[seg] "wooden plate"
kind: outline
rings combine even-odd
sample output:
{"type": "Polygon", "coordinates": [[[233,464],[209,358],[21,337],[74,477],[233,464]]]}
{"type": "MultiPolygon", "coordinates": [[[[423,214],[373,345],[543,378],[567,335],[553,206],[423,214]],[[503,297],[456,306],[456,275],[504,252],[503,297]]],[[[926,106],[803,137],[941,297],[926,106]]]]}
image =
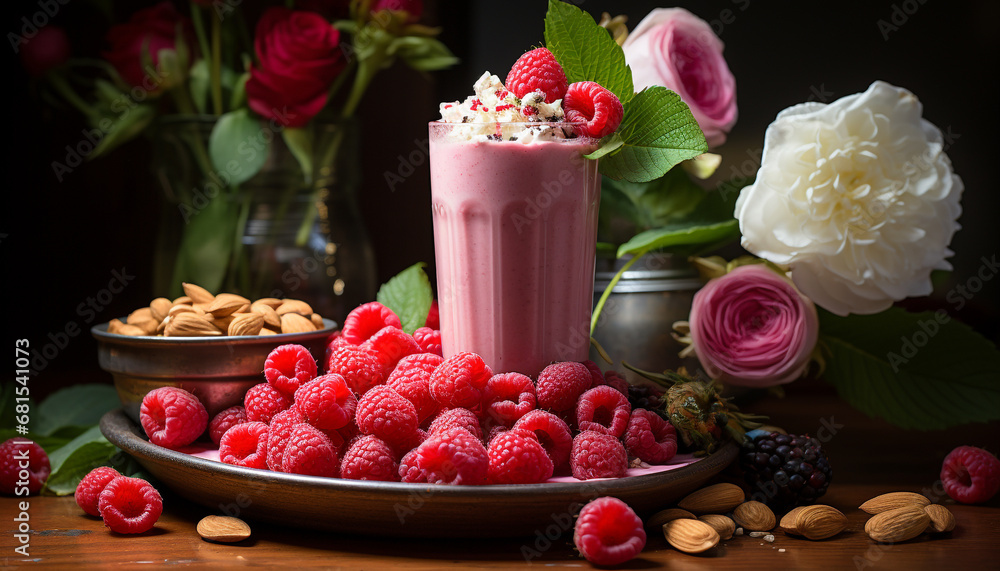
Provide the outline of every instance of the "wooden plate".
{"type": "Polygon", "coordinates": [[[210,508],[216,513],[305,528],[372,535],[430,537],[482,537],[542,535],[570,529],[580,507],[593,498],[609,495],[625,500],[643,518],[671,504],[718,474],[737,457],[738,447],[730,442],[713,454],[676,469],[622,478],[523,485],[455,486],[363,481],[295,475],[234,466],[157,446],[147,441],[140,427],[120,409],[106,413],[99,424],[104,435],[180,496],[210,508]]]}

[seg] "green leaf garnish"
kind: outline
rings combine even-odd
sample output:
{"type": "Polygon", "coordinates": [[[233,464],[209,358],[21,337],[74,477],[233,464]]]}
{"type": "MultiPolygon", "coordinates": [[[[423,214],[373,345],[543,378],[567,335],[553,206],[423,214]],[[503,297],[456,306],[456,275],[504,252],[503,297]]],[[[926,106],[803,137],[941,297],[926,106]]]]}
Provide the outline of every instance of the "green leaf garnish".
{"type": "Polygon", "coordinates": [[[943,312],[910,313],[898,308],[891,308],[879,314],[841,317],[820,310],[821,343],[829,353],[824,378],[836,387],[840,396],[865,413],[904,428],[925,430],[940,429],[972,422],[985,422],[1000,419],[1000,350],[991,342],[943,312]]]}
{"type": "Polygon", "coordinates": [[[618,258],[629,254],[640,255],[649,251],[674,246],[724,242],[739,235],[738,221],[731,220],[724,222],[705,224],[694,224],[688,223],[672,224],[640,233],[618,248],[618,258]]]}
{"type": "Polygon", "coordinates": [[[379,289],[376,298],[378,302],[392,310],[400,318],[405,332],[413,334],[415,330],[425,325],[427,316],[433,300],[433,294],[428,277],[423,268],[427,265],[421,262],[409,267],[392,278],[379,289]]]}
{"type": "Polygon", "coordinates": [[[83,427],[96,425],[103,414],[121,405],[117,392],[113,386],[104,384],[83,384],[61,389],[48,396],[37,408],[37,423],[33,427],[33,431],[46,436],[77,436],[83,427]]]}

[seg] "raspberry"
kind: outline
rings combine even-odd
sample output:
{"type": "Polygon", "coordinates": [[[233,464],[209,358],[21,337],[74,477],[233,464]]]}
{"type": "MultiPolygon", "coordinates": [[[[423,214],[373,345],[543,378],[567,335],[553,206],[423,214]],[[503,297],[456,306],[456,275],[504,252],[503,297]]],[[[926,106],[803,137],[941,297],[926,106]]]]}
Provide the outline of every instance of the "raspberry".
{"type": "Polygon", "coordinates": [[[586,480],[596,478],[612,478],[624,476],[628,466],[627,454],[625,448],[618,439],[608,434],[588,430],[578,434],[573,440],[570,462],[572,475],[579,480],[586,480]]]}
{"type": "Polygon", "coordinates": [[[478,439],[482,440],[482,430],[477,416],[471,410],[460,408],[455,408],[443,411],[433,420],[429,427],[428,431],[431,435],[443,432],[452,428],[463,428],[467,430],[478,439]]]}
{"type": "Polygon", "coordinates": [[[23,488],[25,479],[21,477],[20,472],[25,469],[20,464],[23,460],[23,455],[27,454],[29,459],[27,483],[28,494],[38,494],[51,472],[49,458],[41,446],[31,440],[19,437],[14,437],[0,444],[0,493],[7,495],[15,495],[19,488],[23,488]]]}
{"type": "Polygon", "coordinates": [[[245,395],[244,402],[248,421],[257,421],[267,423],[277,414],[291,407],[293,403],[292,397],[287,395],[268,383],[260,383],[250,388],[245,395]]]}
{"type": "Polygon", "coordinates": [[[443,351],[442,347],[441,334],[439,330],[428,328],[430,327],[421,327],[414,332],[413,337],[424,353],[431,353],[439,356],[443,356],[443,351]]]}
{"type": "Polygon", "coordinates": [[[285,448],[292,431],[300,424],[305,423],[305,419],[295,406],[290,408],[275,415],[269,425],[267,449],[267,466],[274,471],[282,471],[282,462],[285,448]]]}
{"type": "Polygon", "coordinates": [[[377,332],[359,346],[375,352],[380,355],[387,370],[392,371],[400,360],[406,356],[422,352],[421,348],[411,335],[394,326],[386,326],[377,332]]]}
{"type": "Polygon", "coordinates": [[[631,413],[631,407],[626,396],[611,387],[605,386],[600,386],[588,390],[580,396],[576,409],[576,418],[578,427],[581,431],[592,430],[609,434],[619,439],[625,432],[631,413]]]}
{"type": "Polygon", "coordinates": [[[488,471],[489,461],[487,451],[481,442],[467,430],[460,428],[452,428],[442,432],[431,434],[425,441],[405,455],[400,463],[399,472],[402,482],[440,484],[467,485],[477,485],[485,483],[488,471]]]}
{"type": "Polygon", "coordinates": [[[331,352],[328,359],[326,368],[328,374],[336,373],[342,376],[355,394],[360,396],[373,387],[383,384],[389,373],[379,354],[373,351],[352,345],[342,345],[331,352]]]}
{"type": "Polygon", "coordinates": [[[1000,488],[1000,459],[983,449],[971,446],[959,446],[947,455],[944,460],[940,476],[947,494],[956,501],[967,504],[979,504],[990,500],[1000,488]]]}
{"type": "MultiPolygon", "coordinates": [[[[488,446],[492,442],[494,438],[512,429],[502,425],[494,425],[489,431],[488,435],[485,440],[488,446]]],[[[537,441],[537,434],[536,439],[537,441]]],[[[550,459],[551,462],[551,456],[550,459]]]]}
{"type": "Polygon", "coordinates": [[[605,385],[610,386],[623,394],[627,397],[628,395],[628,389],[629,385],[625,377],[616,371],[610,370],[605,373],[603,383],[605,385]]]}
{"type": "Polygon", "coordinates": [[[372,435],[367,435],[359,438],[350,445],[345,453],[341,462],[340,472],[342,478],[358,480],[381,481],[395,481],[399,480],[398,467],[393,450],[387,443],[372,435]]]}
{"type": "Polygon", "coordinates": [[[446,407],[456,407],[467,408],[475,412],[480,412],[483,393],[488,381],[492,376],[492,372],[479,355],[469,352],[461,352],[446,359],[438,367],[432,376],[429,384],[431,395],[441,404],[446,407]]]}
{"type": "Polygon", "coordinates": [[[562,468],[569,460],[573,439],[569,426],[561,419],[548,411],[536,410],[527,413],[515,423],[513,429],[520,429],[532,431],[549,455],[556,469],[562,468]]]}
{"type": "Polygon", "coordinates": [[[153,444],[171,449],[177,449],[192,443],[206,430],[208,423],[208,412],[197,397],[188,391],[174,387],[161,387],[148,392],[143,399],[140,408],[140,423],[153,444]]]}
{"type": "Polygon", "coordinates": [[[550,103],[563,98],[567,91],[567,81],[564,71],[550,51],[545,48],[537,48],[522,55],[515,63],[509,72],[505,81],[505,87],[517,97],[522,99],[527,95],[535,91],[541,91],[546,94],[545,102],[550,103]]]}
{"type": "Polygon", "coordinates": [[[424,326],[432,330],[436,330],[440,329],[439,306],[437,299],[433,299],[424,326]]]}
{"type": "Polygon", "coordinates": [[[678,447],[676,430],[672,425],[654,412],[644,409],[637,409],[632,412],[625,434],[624,442],[629,454],[649,464],[661,464],[671,459],[675,456],[678,447]]]}
{"type": "Polygon", "coordinates": [[[282,456],[282,471],[287,473],[316,476],[337,477],[339,465],[337,450],[330,441],[329,437],[314,427],[303,423],[295,426],[288,437],[282,456]]]}
{"type": "Polygon", "coordinates": [[[264,374],[267,382],[286,395],[292,395],[301,384],[313,379],[317,374],[317,365],[313,357],[305,347],[295,344],[288,344],[279,346],[272,350],[265,361],[264,374]]]}
{"type": "Polygon", "coordinates": [[[245,407],[242,405],[237,405],[219,412],[211,421],[209,425],[209,434],[210,438],[214,444],[219,445],[223,434],[231,427],[248,421],[245,407]]]}
{"type": "Polygon", "coordinates": [[[619,565],[632,559],[642,551],[647,539],[642,522],[632,509],[620,499],[606,496],[593,500],[583,507],[576,521],[574,533],[574,543],[582,555],[590,562],[596,565],[607,566],[619,565]]]}
{"type": "Polygon", "coordinates": [[[418,425],[417,413],[413,404],[387,386],[378,386],[367,392],[358,402],[356,414],[356,422],[361,433],[373,435],[387,442],[396,450],[401,452],[405,445],[414,441],[418,425]]]}
{"type": "Polygon", "coordinates": [[[536,391],[537,405],[541,408],[555,412],[570,410],[574,407],[580,395],[591,387],[592,377],[590,372],[583,364],[575,362],[562,362],[549,365],[538,376],[536,391]]]}
{"type": "Polygon", "coordinates": [[[484,415],[505,426],[509,427],[528,412],[535,409],[536,401],[534,384],[530,378],[520,373],[500,373],[490,378],[487,384],[484,399],[484,415]]]}
{"type": "Polygon", "coordinates": [[[116,533],[129,534],[142,533],[152,529],[162,512],[163,505],[161,496],[153,486],[143,479],[120,476],[110,481],[100,494],[98,505],[99,512],[106,526],[116,533]]]}
{"type": "Polygon", "coordinates": [[[402,329],[402,325],[398,316],[391,310],[378,302],[371,302],[359,306],[350,312],[344,321],[344,325],[342,329],[342,337],[347,341],[355,345],[359,345],[386,326],[391,326],[402,329]]]}
{"type": "Polygon", "coordinates": [[[413,404],[416,409],[419,423],[439,412],[440,404],[430,395],[429,384],[430,378],[437,366],[443,362],[443,358],[436,354],[428,353],[422,353],[405,357],[398,363],[386,382],[386,386],[394,390],[413,404]]]}
{"type": "Polygon", "coordinates": [[[593,361],[588,359],[582,362],[581,363],[590,371],[592,379],[591,388],[592,388],[606,384],[604,380],[604,375],[597,364],[593,361]]]}
{"type": "Polygon", "coordinates": [[[306,383],[297,390],[294,397],[295,405],[306,421],[315,427],[326,430],[334,430],[344,427],[353,419],[357,403],[357,399],[342,376],[337,374],[326,374],[306,383]]]}
{"type": "Polygon", "coordinates": [[[75,499],[78,505],[89,515],[100,517],[99,504],[99,497],[101,493],[110,482],[121,475],[118,471],[113,468],[105,466],[101,466],[92,470],[81,480],[76,489],[75,494],[75,499]]]}
{"type": "Polygon", "coordinates": [[[515,484],[542,483],[553,476],[553,464],[548,454],[532,432],[520,430],[510,430],[496,436],[491,440],[488,450],[489,463],[488,480],[494,484],[515,484]]]}
{"type": "Polygon", "coordinates": [[[267,448],[269,432],[268,425],[258,421],[252,421],[233,426],[222,437],[219,449],[220,460],[224,463],[250,468],[267,469],[267,448]]]}
{"type": "Polygon", "coordinates": [[[580,134],[594,138],[601,138],[615,132],[622,120],[624,111],[621,103],[615,95],[597,83],[590,81],[583,81],[569,85],[563,101],[566,121],[574,123],[585,123],[577,129],[580,134]]]}

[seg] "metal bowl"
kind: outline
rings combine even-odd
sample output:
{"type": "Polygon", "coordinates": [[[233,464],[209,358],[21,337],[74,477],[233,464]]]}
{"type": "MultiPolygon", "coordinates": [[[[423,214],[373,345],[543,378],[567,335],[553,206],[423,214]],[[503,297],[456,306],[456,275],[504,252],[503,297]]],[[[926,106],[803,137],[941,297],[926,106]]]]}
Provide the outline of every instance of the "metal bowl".
{"type": "Polygon", "coordinates": [[[313,332],[255,336],[185,337],[128,336],[107,332],[108,323],[95,326],[90,331],[98,342],[99,367],[112,374],[119,397],[128,416],[138,423],[141,400],[150,390],[165,386],[179,387],[195,394],[207,408],[210,418],[225,408],[242,403],[246,390],[264,381],[263,372],[266,356],[277,346],[291,343],[304,345],[321,364],[327,339],[337,326],[335,322],[324,318],[324,328],[313,332]]]}

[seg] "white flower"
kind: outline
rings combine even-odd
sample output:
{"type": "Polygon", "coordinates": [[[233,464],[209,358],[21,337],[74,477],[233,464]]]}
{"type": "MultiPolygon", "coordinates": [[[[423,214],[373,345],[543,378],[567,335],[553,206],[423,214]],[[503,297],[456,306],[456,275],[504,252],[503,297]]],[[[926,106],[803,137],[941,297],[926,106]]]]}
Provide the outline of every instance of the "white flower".
{"type": "Polygon", "coordinates": [[[922,106],[913,93],[878,80],[863,93],[846,96],[830,104],[806,103],[783,110],[767,129],[761,167],[754,183],[741,191],[735,210],[743,237],[742,244],[749,251],[765,259],[790,266],[795,284],[815,303],[838,315],[878,313],[899,299],[931,294],[930,271],[952,268],[945,258],[953,254],[947,247],[957,229],[963,185],[944,151],[941,130],[922,118],[922,106]]]}

